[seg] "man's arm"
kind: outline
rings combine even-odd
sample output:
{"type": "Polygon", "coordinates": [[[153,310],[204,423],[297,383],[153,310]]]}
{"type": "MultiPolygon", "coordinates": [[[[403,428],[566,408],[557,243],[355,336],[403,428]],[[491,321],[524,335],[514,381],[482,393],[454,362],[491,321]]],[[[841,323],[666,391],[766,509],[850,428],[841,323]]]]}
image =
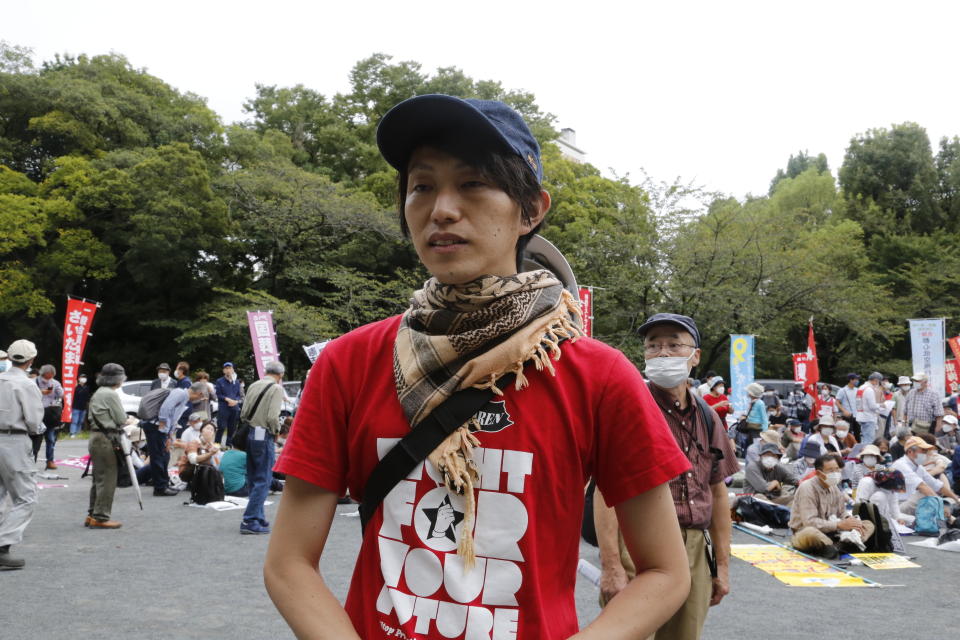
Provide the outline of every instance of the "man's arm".
{"type": "MultiPolygon", "coordinates": [[[[756,493],[766,494],[770,490],[768,484],[763,475],[760,469],[760,460],[746,464],[744,482],[748,486],[756,493]]],[[[724,500],[726,500],[726,494],[724,494],[724,500]]]]}
{"type": "Polygon", "coordinates": [[[264,582],[269,595],[297,638],[316,640],[361,640],[347,614],[325,583],[319,571],[319,565],[336,508],[338,495],[289,475],[278,509],[264,565],[264,582]]]}
{"type": "Polygon", "coordinates": [[[637,568],[637,576],[607,605],[590,625],[573,636],[570,640],[625,640],[647,637],[667,621],[686,599],[690,586],[689,565],[668,484],[665,483],[617,505],[616,511],[623,533],[624,541],[637,568]]]}
{"type": "Polygon", "coordinates": [[[712,591],[710,606],[715,606],[730,592],[729,567],[731,536],[732,529],[729,504],[726,485],[722,482],[711,485],[712,503],[712,518],[709,530],[713,545],[717,566],[718,577],[712,579],[712,591]]]}
{"type": "Polygon", "coordinates": [[[598,543],[601,565],[600,591],[604,599],[608,601],[625,588],[628,582],[625,570],[621,561],[618,536],[619,528],[616,513],[612,507],[607,506],[599,488],[595,488],[593,503],[594,522],[598,543]]]}

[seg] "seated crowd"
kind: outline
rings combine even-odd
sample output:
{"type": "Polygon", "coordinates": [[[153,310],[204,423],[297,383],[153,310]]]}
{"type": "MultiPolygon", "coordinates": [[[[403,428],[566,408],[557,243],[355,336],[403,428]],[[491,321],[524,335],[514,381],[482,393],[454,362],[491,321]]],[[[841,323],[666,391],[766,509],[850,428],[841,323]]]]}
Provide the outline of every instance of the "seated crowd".
{"type": "MultiPolygon", "coordinates": [[[[876,421],[872,423],[839,402],[810,402],[812,410],[801,418],[781,414],[781,405],[764,400],[764,386],[752,382],[747,388],[751,408],[729,433],[737,441],[745,461],[742,494],[789,508],[793,547],[829,558],[866,549],[879,519],[889,528],[914,526],[918,508],[937,508],[939,522],[952,526],[954,509],[960,513],[960,499],[955,491],[960,489],[960,441],[955,404],[948,404],[952,396],[921,418],[908,404],[887,403],[888,414],[868,416],[876,421]]],[[[880,374],[874,373],[859,394],[875,394],[871,407],[881,407],[886,400],[880,374]]],[[[903,399],[912,400],[909,389],[926,388],[923,374],[914,374],[913,379],[902,377],[898,381],[903,399]]],[[[722,386],[722,380],[711,379],[707,392],[722,386]]],[[[858,393],[855,374],[851,374],[849,388],[858,393]]],[[[858,410],[867,404],[857,400],[858,410]]]]}

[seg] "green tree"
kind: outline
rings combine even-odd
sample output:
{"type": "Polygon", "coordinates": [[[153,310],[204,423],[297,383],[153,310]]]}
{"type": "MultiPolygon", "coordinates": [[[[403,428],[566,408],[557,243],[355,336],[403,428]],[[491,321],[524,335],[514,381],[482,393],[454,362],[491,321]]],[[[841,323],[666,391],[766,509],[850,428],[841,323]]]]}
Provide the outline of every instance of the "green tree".
{"type": "Polygon", "coordinates": [[[825,154],[821,153],[814,157],[809,155],[807,151],[800,151],[796,156],[792,155],[789,157],[786,170],[778,169],[777,173],[771,182],[769,190],[769,195],[773,194],[778,184],[783,180],[787,178],[796,178],[801,174],[811,169],[815,170],[817,174],[829,174],[829,169],[828,162],[825,154]]]}
{"type": "Polygon", "coordinates": [[[867,215],[870,210],[870,203],[875,203],[881,211],[890,212],[899,231],[928,233],[943,226],[946,220],[937,198],[938,186],[937,174],[929,140],[925,130],[917,124],[908,122],[885,129],[875,129],[852,138],[839,173],[840,184],[849,204],[847,215],[861,223],[869,237],[878,230],[878,225],[867,215]]]}

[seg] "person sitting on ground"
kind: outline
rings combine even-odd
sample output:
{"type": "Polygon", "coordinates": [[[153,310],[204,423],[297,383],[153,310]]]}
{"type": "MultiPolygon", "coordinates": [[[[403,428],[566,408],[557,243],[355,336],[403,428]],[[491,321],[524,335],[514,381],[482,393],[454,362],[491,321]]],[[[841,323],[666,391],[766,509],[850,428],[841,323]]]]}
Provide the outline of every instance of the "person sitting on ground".
{"type": "Polygon", "coordinates": [[[848,456],[853,449],[858,444],[857,440],[850,431],[850,425],[847,421],[840,419],[835,422],[835,436],[842,449],[838,452],[844,457],[848,456]]]}
{"type": "Polygon", "coordinates": [[[701,388],[702,390],[705,386],[709,389],[701,395],[708,405],[711,406],[720,418],[722,424],[726,424],[726,419],[731,410],[732,406],[726,393],[724,379],[720,376],[712,376],[708,380],[701,388]]]}
{"type": "Polygon", "coordinates": [[[202,428],[199,440],[193,440],[186,445],[185,452],[178,464],[180,480],[189,484],[195,475],[197,465],[206,465],[218,468],[220,459],[220,446],[214,442],[215,428],[212,423],[208,423],[202,428]]]}
{"type": "Polygon", "coordinates": [[[826,415],[818,421],[814,427],[814,433],[807,438],[807,442],[812,442],[816,444],[820,447],[820,456],[830,452],[841,453],[842,447],[834,435],[835,430],[835,424],[833,418],[826,415]]]}
{"type": "Polygon", "coordinates": [[[890,443],[886,438],[878,437],[872,444],[879,449],[884,466],[888,466],[892,463],[893,459],[890,453],[890,443]]]}
{"type": "Polygon", "coordinates": [[[949,466],[951,461],[950,458],[944,456],[938,442],[936,437],[931,433],[923,433],[918,436],[926,442],[934,447],[929,453],[924,464],[924,466],[930,475],[945,482],[945,477],[941,477],[949,466]]]}
{"type": "Polygon", "coordinates": [[[859,532],[860,541],[865,543],[874,533],[874,525],[870,522],[845,515],[847,497],[838,487],[842,474],[843,461],[839,454],[832,452],[819,456],[815,462],[816,475],[800,484],[796,492],[792,506],[789,526],[793,533],[791,544],[797,550],[821,555],[829,559],[837,558],[842,550],[846,553],[863,551],[856,543],[841,534],[848,531],[859,532]]]}
{"type": "Polygon", "coordinates": [[[174,448],[185,450],[189,444],[200,440],[201,434],[201,430],[205,424],[210,424],[205,413],[200,411],[191,413],[188,419],[187,427],[180,436],[173,444],[174,448]]]}
{"type": "Polygon", "coordinates": [[[857,488],[861,480],[866,476],[876,470],[882,468],[882,454],[877,446],[871,444],[864,447],[861,451],[857,462],[852,465],[852,470],[849,479],[852,488],[857,488]]]}
{"type": "Polygon", "coordinates": [[[820,445],[816,443],[807,441],[802,444],[800,449],[798,458],[790,464],[792,475],[800,481],[806,479],[807,475],[813,473],[815,460],[821,455],[820,445]]]}
{"type": "Polygon", "coordinates": [[[875,504],[882,515],[905,526],[910,526],[914,522],[915,516],[904,514],[900,511],[899,495],[905,493],[905,482],[903,474],[898,470],[878,469],[864,476],[858,487],[857,498],[860,502],[869,502],[875,504]]]}
{"type": "Polygon", "coordinates": [[[898,427],[893,438],[890,440],[889,447],[889,452],[894,461],[900,459],[904,454],[904,443],[914,435],[908,427],[898,427]]]}
{"type": "Polygon", "coordinates": [[[781,425],[785,423],[786,417],[781,399],[774,388],[770,386],[766,386],[761,397],[766,407],[769,418],[769,423],[774,424],[781,425]]]}
{"type": "Polygon", "coordinates": [[[904,443],[905,455],[893,463],[892,468],[900,471],[904,475],[906,492],[899,496],[901,512],[911,515],[915,513],[917,503],[922,497],[941,495],[960,502],[960,498],[954,493],[948,484],[931,476],[924,467],[928,453],[936,448],[920,437],[913,436],[904,443]]]}
{"type": "Polygon", "coordinates": [[[761,446],[759,460],[748,464],[745,470],[745,479],[744,492],[748,494],[759,494],[774,503],[788,506],[792,501],[796,488],[797,480],[789,466],[780,463],[781,452],[778,445],[767,442],[761,446]]]}
{"type": "Polygon", "coordinates": [[[952,457],[960,443],[960,435],[958,435],[958,417],[951,415],[945,415],[942,420],[941,428],[937,438],[937,442],[944,454],[952,457]]]}
{"type": "Polygon", "coordinates": [[[796,460],[799,456],[800,451],[805,435],[802,430],[802,424],[799,419],[793,418],[788,418],[786,422],[786,427],[781,434],[779,444],[784,451],[784,455],[790,460],[796,460]]]}
{"type": "MultiPolygon", "coordinates": [[[[224,479],[225,495],[237,497],[247,497],[249,493],[249,488],[246,481],[246,462],[247,456],[246,452],[235,449],[229,449],[222,454],[219,467],[224,479]]],[[[276,476],[281,474],[274,473],[271,479],[270,493],[283,491],[284,481],[276,476]]]]}
{"type": "Polygon", "coordinates": [[[747,449],[745,453],[745,465],[759,460],[760,450],[764,444],[769,443],[779,446],[780,435],[775,427],[771,426],[769,429],[760,433],[760,435],[747,449]]]}

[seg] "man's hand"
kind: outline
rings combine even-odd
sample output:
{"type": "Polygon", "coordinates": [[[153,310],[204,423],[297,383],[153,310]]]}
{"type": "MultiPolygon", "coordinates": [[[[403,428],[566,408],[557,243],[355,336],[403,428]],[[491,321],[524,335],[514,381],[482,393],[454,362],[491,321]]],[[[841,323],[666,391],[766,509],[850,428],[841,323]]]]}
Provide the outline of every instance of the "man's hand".
{"type": "Polygon", "coordinates": [[[767,492],[773,492],[781,488],[780,482],[776,480],[771,480],[767,485],[767,492]]]}
{"type": "Polygon", "coordinates": [[[166,428],[166,424],[165,420],[159,420],[158,423],[158,427],[161,431],[162,430],[166,428]]]}
{"type": "Polygon", "coordinates": [[[710,601],[710,607],[714,606],[720,603],[723,598],[730,592],[729,575],[728,568],[723,566],[718,566],[718,577],[712,579],[712,593],[710,601]]]}
{"type": "Polygon", "coordinates": [[[227,403],[229,407],[233,407],[237,405],[239,401],[229,398],[224,398],[225,402],[227,403]]]}
{"type": "Polygon", "coordinates": [[[862,521],[856,517],[847,517],[840,521],[837,528],[842,531],[858,530],[862,536],[865,532],[865,528],[862,521]]]}
{"type": "Polygon", "coordinates": [[[602,568],[599,586],[603,600],[608,602],[621,591],[625,588],[628,582],[625,570],[622,564],[618,563],[614,566],[602,568]]]}

